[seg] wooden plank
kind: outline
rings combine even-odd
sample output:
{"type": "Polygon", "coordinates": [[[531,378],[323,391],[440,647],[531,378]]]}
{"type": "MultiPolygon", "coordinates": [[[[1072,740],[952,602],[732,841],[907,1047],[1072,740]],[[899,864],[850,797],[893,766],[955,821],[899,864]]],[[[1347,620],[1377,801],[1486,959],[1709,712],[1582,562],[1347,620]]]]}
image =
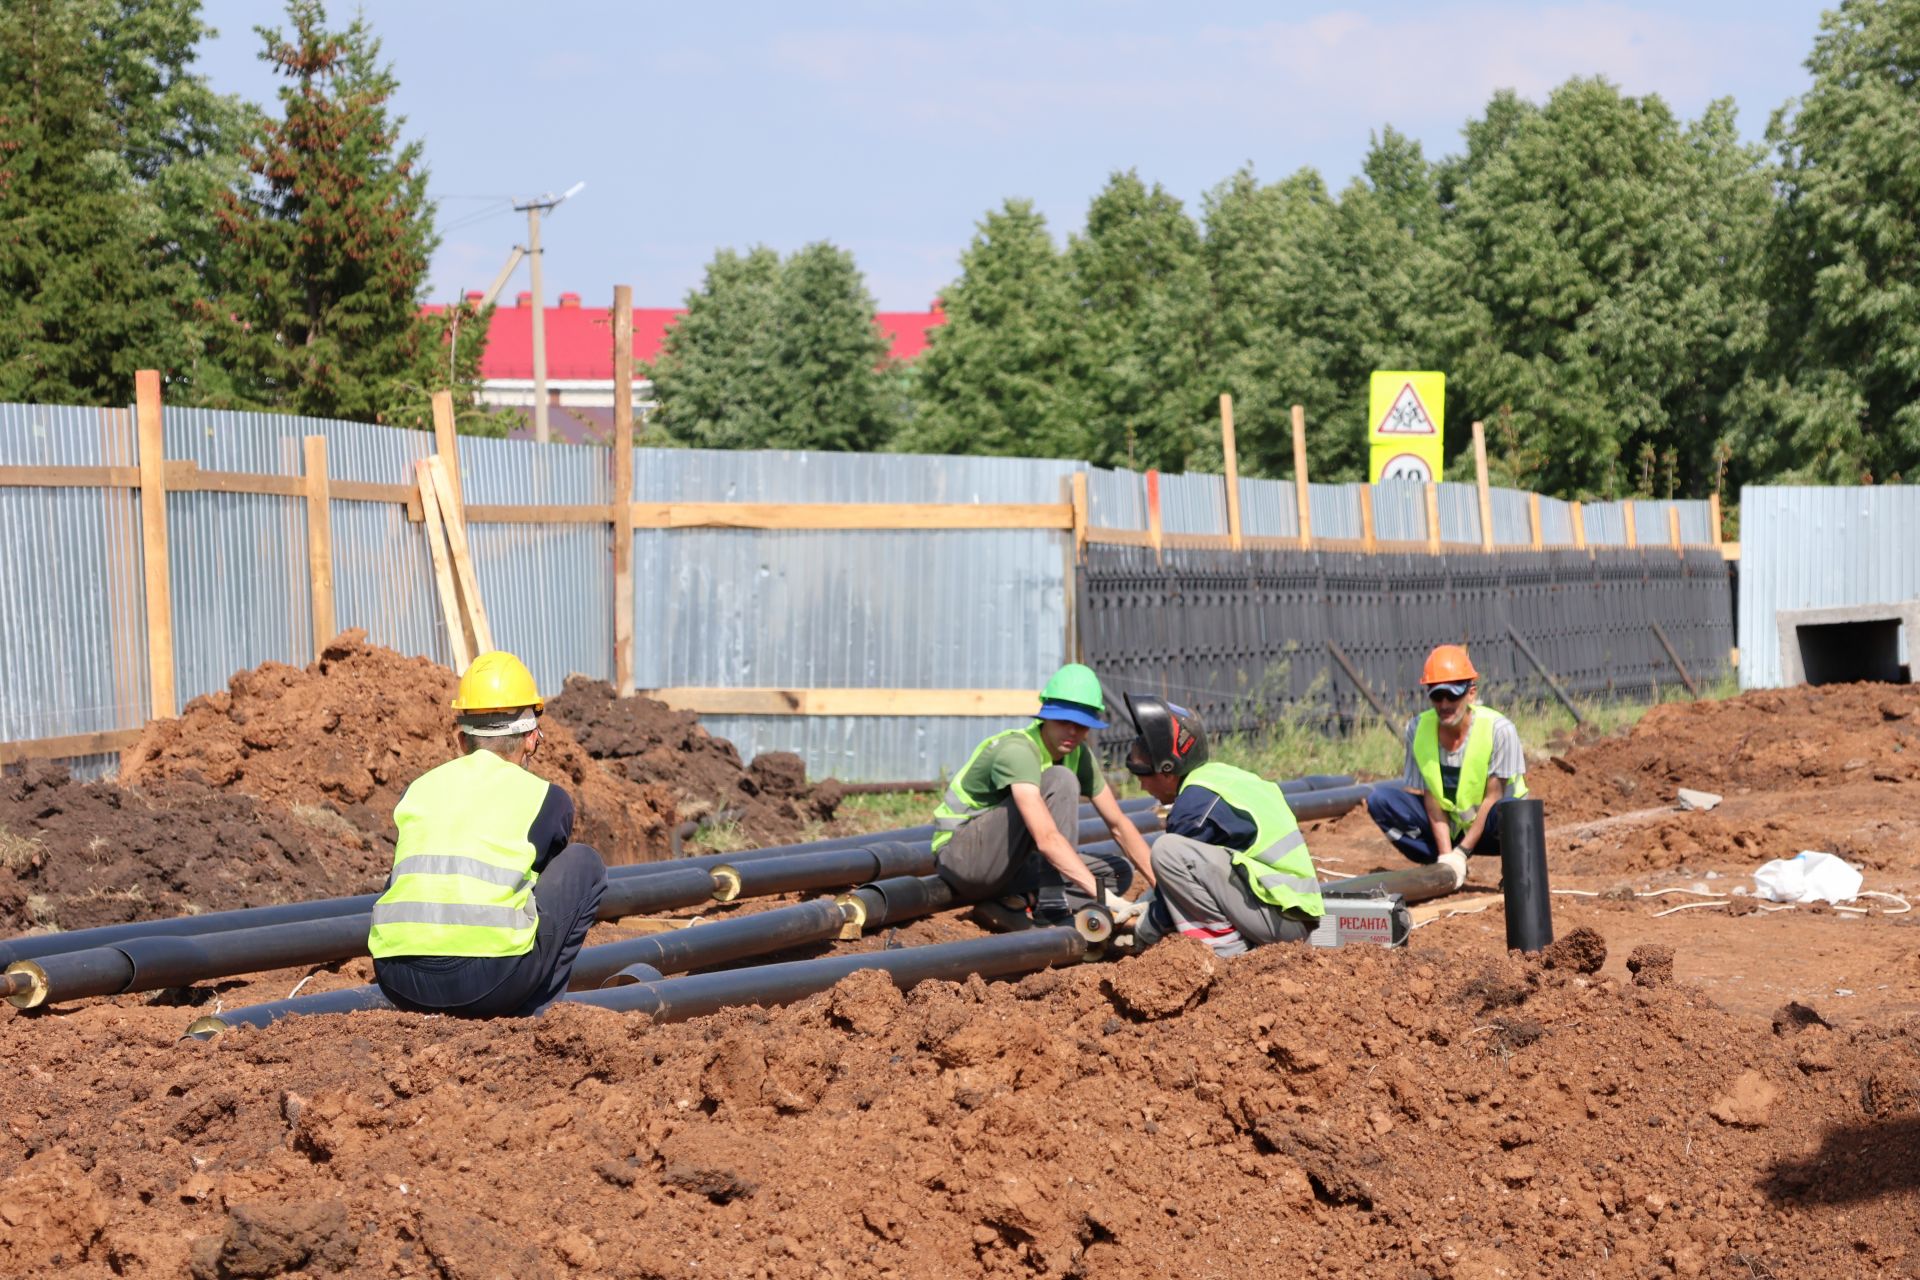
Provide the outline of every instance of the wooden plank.
{"type": "Polygon", "coordinates": [[[429,471],[439,505],[454,574],[474,643],[472,651],[476,656],[493,651],[494,647],[488,622],[473,566],[463,518],[443,456],[437,455],[429,460],[429,471]]]}
{"type": "Polygon", "coordinates": [[[1454,895],[1431,900],[1412,906],[1409,911],[1412,922],[1417,925],[1426,924],[1459,913],[1478,913],[1491,908],[1503,906],[1505,898],[1500,893],[1488,894],[1454,895]]]}
{"type": "MultiPolygon", "coordinates": [[[[1079,604],[1078,578],[1080,561],[1077,533],[1071,533],[1061,541],[1063,598],[1063,661],[1076,662],[1080,651],[1078,608],[1079,604]]],[[[1060,479],[1060,491],[1072,507],[1074,477],[1083,474],[1078,472],[1060,479]]]]}
{"type": "MultiPolygon", "coordinates": [[[[101,489],[103,544],[107,561],[107,610],[116,720],[142,719],[146,712],[138,695],[145,656],[138,563],[140,554],[136,491],[116,487],[101,489]]],[[[134,415],[124,408],[102,408],[98,413],[102,457],[110,464],[126,466],[138,478],[134,415]]]]}
{"type": "Polygon", "coordinates": [[[1575,549],[1586,550],[1587,546],[1584,524],[1584,516],[1582,503],[1576,501],[1569,503],[1569,509],[1575,549]]]}
{"type": "Polygon", "coordinates": [[[1529,493],[1530,549],[1537,551],[1543,549],[1543,537],[1541,497],[1538,493],[1529,493]]]}
{"type": "Polygon", "coordinates": [[[418,505],[418,491],[415,487],[408,485],[341,480],[330,480],[330,492],[334,500],[381,502],[399,505],[418,505]]]}
{"type": "Polygon", "coordinates": [[[1691,695],[1696,702],[1701,696],[1697,684],[1684,664],[1658,621],[1649,623],[1668,658],[1691,695]]]}
{"type": "Polygon", "coordinates": [[[1148,516],[1149,545],[1154,549],[1157,561],[1161,559],[1161,554],[1164,542],[1159,490],[1159,472],[1155,469],[1149,469],[1145,474],[1148,516]]]}
{"type": "Polygon", "coordinates": [[[1720,493],[1716,492],[1709,497],[1710,545],[1717,547],[1724,545],[1721,499],[1720,493]]]}
{"type": "Polygon", "coordinates": [[[197,491],[254,494],[302,498],[307,494],[303,477],[220,471],[205,471],[189,464],[191,469],[184,472],[177,471],[169,463],[168,474],[168,487],[177,491],[197,491]]]}
{"type": "Polygon", "coordinates": [[[42,466],[10,465],[0,467],[0,487],[91,487],[136,489],[140,487],[141,475],[138,466],[42,466]]]}
{"type": "Polygon", "coordinates": [[[121,729],[41,739],[0,742],[0,767],[30,760],[57,760],[122,751],[134,744],[144,734],[142,729],[121,729]]]}
{"type": "Polygon", "coordinates": [[[1441,554],[1441,533],[1438,500],[1437,482],[1425,482],[1424,487],[1426,533],[1426,543],[1429,554],[1441,554]]]}
{"type": "Polygon", "coordinates": [[[1075,557],[1083,560],[1088,539],[1089,503],[1088,494],[1088,480],[1086,471],[1077,471],[1072,474],[1070,502],[1075,557]]]}
{"type": "Polygon", "coordinates": [[[1631,549],[1639,547],[1636,527],[1635,504],[1631,498],[1621,503],[1623,515],[1625,532],[1625,546],[1631,549]]]}
{"type": "Polygon", "coordinates": [[[330,510],[331,500],[328,471],[327,438],[323,435],[308,435],[303,438],[306,492],[307,537],[311,602],[311,617],[316,661],[336,632],[330,510]]]}
{"type": "Polygon", "coordinates": [[[1146,530],[1096,528],[1087,529],[1086,534],[1088,542],[1109,545],[1117,545],[1151,547],[1153,543],[1151,532],[1146,530]]]}
{"type": "Polygon", "coordinates": [[[1489,483],[1488,478],[1484,427],[1481,421],[1473,421],[1472,432],[1476,472],[1476,483],[1482,550],[1491,552],[1495,545],[1489,483]]]}
{"type": "Polygon", "coordinates": [[[141,511],[149,686],[150,716],[154,719],[173,718],[177,713],[174,668],[162,396],[160,375],[155,369],[136,372],[136,407],[139,442],[139,465],[142,493],[141,511]]]}
{"type": "Polygon", "coordinates": [[[632,293],[630,285],[615,286],[613,326],[614,409],[612,566],[613,572],[613,664],[615,688],[622,697],[634,693],[635,638],[634,633],[633,525],[633,382],[632,293]]]}
{"type": "Polygon", "coordinates": [[[1311,549],[1313,543],[1305,427],[1304,407],[1296,404],[1291,407],[1292,439],[1298,521],[1298,535],[1303,549],[1311,549]]]}
{"type": "Polygon", "coordinates": [[[442,502],[442,523],[450,527],[456,515],[464,524],[465,516],[464,496],[459,461],[456,424],[451,392],[446,389],[432,393],[431,405],[436,454],[444,460],[453,500],[451,505],[442,502]]]}
{"type": "Polygon", "coordinates": [[[1369,555],[1377,552],[1377,545],[1373,499],[1373,486],[1369,484],[1358,485],[1358,502],[1361,527],[1361,536],[1362,550],[1369,555]]]}
{"type": "Polygon", "coordinates": [[[1678,556],[1684,554],[1681,538],[1679,517],[1677,507],[1670,504],[1668,508],[1669,541],[1672,549],[1678,556]]]}
{"type": "Polygon", "coordinates": [[[1514,627],[1508,625],[1507,630],[1509,637],[1547,684],[1554,695],[1569,712],[1577,725],[1585,726],[1586,722],[1585,716],[1527,642],[1514,627]]]}
{"type": "Polygon", "coordinates": [[[1741,543],[1736,542],[1723,542],[1720,547],[1723,560],[1728,561],[1738,561],[1741,557],[1741,543]]]}
{"type": "Polygon", "coordinates": [[[1220,397],[1220,410],[1228,531],[1233,549],[1238,550],[1242,547],[1242,533],[1237,452],[1231,395],[1224,393],[1220,397]]]}
{"type": "Polygon", "coordinates": [[[1395,723],[1387,708],[1370,687],[1338,643],[1329,638],[1325,643],[1331,656],[1383,723],[1390,729],[1395,728],[1395,723]]]}
{"type": "MultiPolygon", "coordinates": [[[[616,521],[618,514],[614,505],[572,504],[477,504],[464,509],[464,524],[608,524],[616,521]]],[[[627,510],[634,510],[630,502],[627,510]]]]}
{"type": "Polygon", "coordinates": [[[645,695],[677,709],[707,714],[806,716],[889,716],[921,718],[935,716],[1014,718],[1032,715],[1038,704],[1033,690],[704,688],[672,687],[640,691],[645,695]]]}
{"type": "Polygon", "coordinates": [[[462,618],[432,472],[433,458],[416,461],[424,529],[428,544],[443,621],[456,674],[463,674],[471,661],[472,655],[462,618]]]}
{"type": "Polygon", "coordinates": [[[833,530],[870,529],[1072,529],[1073,515],[1070,504],[913,504],[824,503],[820,504],[721,503],[635,503],[632,507],[634,525],[639,528],[740,528],[833,530]]]}

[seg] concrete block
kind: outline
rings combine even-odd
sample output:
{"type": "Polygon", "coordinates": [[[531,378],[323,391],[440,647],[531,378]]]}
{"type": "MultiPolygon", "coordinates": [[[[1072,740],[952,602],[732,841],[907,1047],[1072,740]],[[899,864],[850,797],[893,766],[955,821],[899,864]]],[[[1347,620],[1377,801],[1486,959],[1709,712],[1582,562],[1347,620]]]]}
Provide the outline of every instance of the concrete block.
{"type": "Polygon", "coordinates": [[[1677,800],[1682,810],[1709,811],[1722,802],[1722,795],[1682,788],[1677,791],[1677,800]]]}
{"type": "Polygon", "coordinates": [[[1920,598],[1902,602],[1777,611],[1775,616],[1784,683],[1790,686],[1874,680],[1895,683],[1910,683],[1910,656],[1915,639],[1920,637],[1920,598]]]}

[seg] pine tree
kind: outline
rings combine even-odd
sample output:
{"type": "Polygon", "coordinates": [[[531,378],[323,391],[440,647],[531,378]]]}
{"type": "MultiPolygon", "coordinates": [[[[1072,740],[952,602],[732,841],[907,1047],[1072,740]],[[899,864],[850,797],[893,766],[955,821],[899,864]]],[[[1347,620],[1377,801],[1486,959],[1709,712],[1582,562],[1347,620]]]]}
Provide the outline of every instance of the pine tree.
{"type": "Polygon", "coordinates": [[[1083,447],[1081,417],[1073,410],[1072,385],[1066,375],[1075,334],[1064,264],[1042,217],[1027,200],[1010,200],[982,220],[961,260],[961,275],[944,293],[945,323],[932,330],[929,349],[917,360],[914,421],[896,442],[896,448],[919,452],[1010,456],[1079,457],[1083,447]]]}
{"type": "Polygon", "coordinates": [[[457,400],[471,399],[471,371],[478,355],[445,351],[443,324],[419,316],[431,252],[437,244],[420,143],[400,141],[401,120],[387,111],[397,81],[379,59],[380,45],[360,18],[341,31],[329,31],[320,0],[289,0],[290,35],[260,27],[265,59],[290,81],[278,94],[284,118],[269,121],[247,157],[254,186],[223,201],[218,228],[230,245],[218,263],[219,356],[229,384],[206,389],[211,401],[329,417],[426,425],[430,391],[454,384],[457,400]]]}
{"type": "Polygon", "coordinates": [[[671,440],[711,448],[759,448],[779,430],[780,399],[785,391],[772,365],[771,354],[781,263],[774,250],[759,245],[744,255],[723,248],[708,266],[701,287],[686,297],[686,314],[667,331],[660,357],[648,372],[660,407],[658,421],[671,440]]]}

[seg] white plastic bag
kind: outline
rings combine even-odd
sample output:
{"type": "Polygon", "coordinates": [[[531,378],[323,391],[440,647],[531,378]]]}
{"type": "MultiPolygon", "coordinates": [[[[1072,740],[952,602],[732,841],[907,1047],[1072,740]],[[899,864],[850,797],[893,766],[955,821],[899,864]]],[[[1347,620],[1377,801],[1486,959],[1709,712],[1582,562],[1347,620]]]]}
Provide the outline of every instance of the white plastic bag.
{"type": "Polygon", "coordinates": [[[1753,872],[1757,896],[1770,901],[1794,903],[1825,900],[1830,903],[1849,902],[1858,895],[1863,883],[1862,873],[1833,854],[1811,850],[1802,852],[1792,859],[1775,859],[1764,864],[1753,872]]]}

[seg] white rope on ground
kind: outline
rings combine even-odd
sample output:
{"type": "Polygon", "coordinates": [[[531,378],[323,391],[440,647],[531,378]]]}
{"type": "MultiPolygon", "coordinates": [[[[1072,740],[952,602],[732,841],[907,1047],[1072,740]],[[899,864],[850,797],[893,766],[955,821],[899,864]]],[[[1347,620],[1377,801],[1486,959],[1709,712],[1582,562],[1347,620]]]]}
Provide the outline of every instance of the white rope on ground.
{"type": "Polygon", "coordinates": [[[1652,918],[1659,918],[1679,912],[1693,909],[1724,906],[1728,904],[1723,900],[1694,902],[1681,904],[1653,914],[1652,918]]]}
{"type": "Polygon", "coordinates": [[[1494,904],[1488,903],[1478,907],[1452,910],[1443,915],[1434,917],[1427,920],[1414,922],[1411,926],[1411,930],[1415,930],[1437,922],[1459,916],[1478,914],[1489,909],[1494,904]]]}
{"type": "Polygon", "coordinates": [[[300,990],[318,971],[318,969],[311,971],[298,982],[285,998],[290,999],[297,995],[300,990]]]}
{"type": "Polygon", "coordinates": [[[1881,914],[1890,915],[1899,915],[1909,913],[1912,909],[1912,904],[1905,898],[1896,894],[1878,891],[1866,891],[1862,890],[1856,897],[1870,897],[1898,903],[1898,910],[1883,910],[1881,914]]]}

